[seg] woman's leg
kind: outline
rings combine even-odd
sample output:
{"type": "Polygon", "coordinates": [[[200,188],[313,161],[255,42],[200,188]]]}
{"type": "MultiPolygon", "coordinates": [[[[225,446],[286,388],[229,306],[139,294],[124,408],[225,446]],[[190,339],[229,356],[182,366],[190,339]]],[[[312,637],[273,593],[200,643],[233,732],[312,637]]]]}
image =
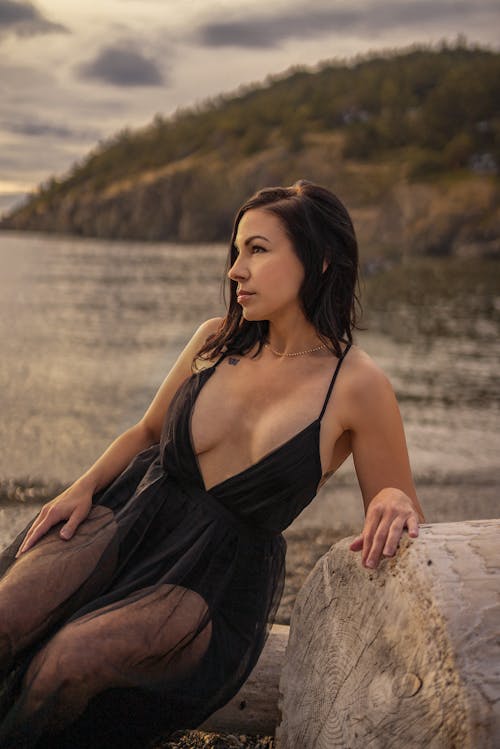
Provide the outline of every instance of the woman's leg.
{"type": "Polygon", "coordinates": [[[91,698],[106,689],[116,687],[166,687],[191,674],[199,664],[210,643],[212,626],[207,604],[198,593],[179,586],[164,584],[157,587],[141,590],[121,601],[86,614],[66,624],[34,657],[24,677],[20,698],[5,722],[6,736],[0,729],[0,737],[9,745],[18,730],[25,731],[25,726],[32,726],[37,737],[43,732],[58,731],[81,715],[91,698]]]}
{"type": "Polygon", "coordinates": [[[82,523],[73,537],[67,541],[59,537],[60,524],[54,527],[33,547],[14,561],[0,580],[0,675],[8,671],[15,656],[42,635],[63,616],[67,616],[100,591],[107,578],[112,574],[113,560],[108,556],[108,564],[103,564],[102,557],[116,533],[116,525],[112,511],[104,506],[93,506],[89,515],[82,523]]]}

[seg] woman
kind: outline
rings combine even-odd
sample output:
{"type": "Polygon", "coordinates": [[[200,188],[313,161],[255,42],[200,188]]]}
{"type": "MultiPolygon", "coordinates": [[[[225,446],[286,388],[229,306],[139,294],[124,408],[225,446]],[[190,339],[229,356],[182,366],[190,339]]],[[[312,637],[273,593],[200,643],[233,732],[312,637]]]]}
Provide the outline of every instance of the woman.
{"type": "Polygon", "coordinates": [[[367,515],[363,530],[350,546],[366,567],[376,567],[382,556],[392,556],[404,531],[415,538],[423,515],[414,488],[399,410],[389,381],[367,354],[352,343],[357,283],[357,245],[351,219],[341,202],[327,189],[301,179],[293,187],[263,189],[243,205],[235,219],[228,263],[230,298],[227,316],[203,322],[175,363],[140,422],[120,436],[82,477],[45,507],[3,554],[0,570],[0,661],[4,676],[0,746],[139,746],[174,729],[195,727],[236,693],[256,663],[279,605],[284,580],[286,544],[281,533],[313,498],[319,487],[352,452],[367,515]]]}

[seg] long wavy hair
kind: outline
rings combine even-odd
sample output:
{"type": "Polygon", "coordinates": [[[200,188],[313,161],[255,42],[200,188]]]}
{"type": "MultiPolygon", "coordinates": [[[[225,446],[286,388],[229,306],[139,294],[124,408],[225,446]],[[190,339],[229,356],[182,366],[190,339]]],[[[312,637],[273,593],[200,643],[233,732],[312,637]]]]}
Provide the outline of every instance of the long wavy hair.
{"type": "Polygon", "coordinates": [[[279,218],[305,271],[303,283],[299,291],[299,298],[306,319],[311,322],[321,340],[340,357],[342,352],[339,341],[352,342],[352,330],[357,327],[356,304],[362,311],[356,289],[359,293],[358,262],[358,247],[353,225],[345,206],[329,189],[301,178],[290,187],[270,187],[259,190],[240,207],[235,218],[224,275],[224,296],[227,312],[217,332],[211,335],[199,350],[195,358],[212,359],[225,352],[243,355],[257,344],[256,357],[267,340],[269,321],[248,321],[243,318],[241,305],[236,301],[237,282],[228,278],[227,274],[237,257],[235,239],[242,216],[250,209],[261,208],[273,213],[279,218]],[[229,306],[225,294],[229,287],[229,306]],[[328,265],[323,273],[324,260],[328,265]]]}

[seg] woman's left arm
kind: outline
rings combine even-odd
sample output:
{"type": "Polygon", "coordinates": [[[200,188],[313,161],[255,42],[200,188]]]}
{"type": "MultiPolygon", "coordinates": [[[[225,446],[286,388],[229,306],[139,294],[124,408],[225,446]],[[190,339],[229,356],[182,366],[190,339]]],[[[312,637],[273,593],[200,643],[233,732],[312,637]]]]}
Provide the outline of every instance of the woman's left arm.
{"type": "Polygon", "coordinates": [[[417,497],[412,475],[401,415],[394,391],[388,378],[367,355],[363,356],[363,366],[356,367],[349,384],[349,409],[347,417],[354,463],[365,507],[365,522],[362,532],[349,547],[353,551],[362,551],[362,564],[368,568],[377,566],[382,556],[393,556],[405,527],[410,537],[418,536],[420,522],[425,522],[424,514],[417,497]]]}

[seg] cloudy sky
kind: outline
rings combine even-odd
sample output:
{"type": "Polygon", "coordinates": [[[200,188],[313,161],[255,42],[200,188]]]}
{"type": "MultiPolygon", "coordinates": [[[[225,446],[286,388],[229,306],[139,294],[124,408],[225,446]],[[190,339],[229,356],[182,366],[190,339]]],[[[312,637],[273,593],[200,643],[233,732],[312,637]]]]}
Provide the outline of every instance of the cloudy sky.
{"type": "Polygon", "coordinates": [[[351,57],[359,53],[447,39],[454,42],[458,34],[465,34],[469,42],[477,42],[498,49],[500,0],[308,0],[250,0],[35,0],[0,0],[0,212],[7,209],[51,174],[62,175],[96,143],[122,128],[146,125],[157,112],[166,115],[221,92],[235,91],[240,84],[258,81],[298,64],[313,65],[322,60],[351,57]]]}

